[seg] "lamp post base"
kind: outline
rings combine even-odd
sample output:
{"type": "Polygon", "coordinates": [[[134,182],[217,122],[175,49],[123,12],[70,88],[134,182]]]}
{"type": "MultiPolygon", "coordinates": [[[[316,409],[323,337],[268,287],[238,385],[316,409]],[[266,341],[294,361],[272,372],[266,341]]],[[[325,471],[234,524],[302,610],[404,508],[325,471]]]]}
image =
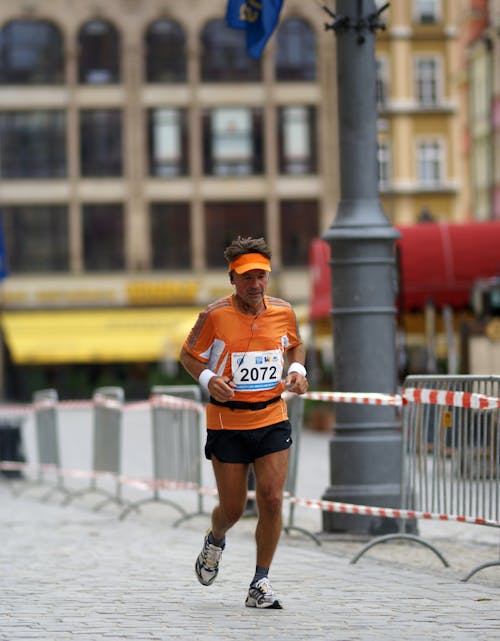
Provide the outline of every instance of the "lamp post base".
{"type": "MultiPolygon", "coordinates": [[[[321,499],[328,501],[357,505],[396,509],[401,507],[401,432],[396,429],[397,423],[388,420],[372,423],[364,422],[342,423],[335,425],[335,433],[330,441],[331,483],[326,489],[321,499]]],[[[324,511],[323,516],[323,532],[346,532],[374,536],[399,532],[399,520],[379,515],[351,514],[324,511]]],[[[373,412],[384,412],[383,408],[373,408],[373,412]]]]}

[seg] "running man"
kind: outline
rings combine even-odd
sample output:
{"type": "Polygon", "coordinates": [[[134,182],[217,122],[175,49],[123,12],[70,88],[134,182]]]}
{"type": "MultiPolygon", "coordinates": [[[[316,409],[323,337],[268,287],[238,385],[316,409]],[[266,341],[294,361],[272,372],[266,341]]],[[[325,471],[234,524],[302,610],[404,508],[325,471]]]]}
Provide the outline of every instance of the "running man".
{"type": "Polygon", "coordinates": [[[242,516],[246,507],[249,467],[253,465],[258,513],[256,529],[256,570],[250,584],[245,603],[247,607],[282,609],[282,602],[271,586],[268,574],[282,529],[282,500],[292,439],[286,403],[281,396],[285,389],[298,394],[306,392],[308,388],[304,364],[305,350],[300,337],[295,314],[289,302],[265,295],[271,270],[271,253],[264,239],[237,237],[224,252],[234,293],[211,304],[201,312],[182,349],[180,359],[186,370],[208,391],[206,457],[212,461],[218,491],[219,503],[214,509],[201,552],[196,560],[195,571],[200,584],[210,586],[216,578],[227,532],[242,516]],[[286,378],[283,384],[284,356],[288,365],[286,378]]]}

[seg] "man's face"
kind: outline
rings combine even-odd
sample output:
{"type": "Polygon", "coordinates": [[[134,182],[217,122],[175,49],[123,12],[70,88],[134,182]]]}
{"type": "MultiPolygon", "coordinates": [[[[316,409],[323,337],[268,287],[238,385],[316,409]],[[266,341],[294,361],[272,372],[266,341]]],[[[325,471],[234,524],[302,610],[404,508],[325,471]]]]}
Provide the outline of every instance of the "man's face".
{"type": "Polygon", "coordinates": [[[269,272],[258,269],[254,269],[241,274],[233,273],[233,283],[235,287],[236,293],[247,305],[254,307],[259,304],[262,300],[268,285],[269,279],[269,272]]]}

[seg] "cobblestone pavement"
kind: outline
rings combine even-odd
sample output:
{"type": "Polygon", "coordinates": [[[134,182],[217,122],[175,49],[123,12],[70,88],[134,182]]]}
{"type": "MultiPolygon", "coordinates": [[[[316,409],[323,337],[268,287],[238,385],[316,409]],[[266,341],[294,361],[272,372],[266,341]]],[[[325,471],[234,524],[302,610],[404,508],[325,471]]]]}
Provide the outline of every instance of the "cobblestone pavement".
{"type": "MultiPolygon", "coordinates": [[[[91,509],[91,501],[85,498],[62,508],[59,496],[41,502],[39,488],[14,496],[7,482],[0,482],[0,566],[0,641],[80,639],[84,641],[145,640],[265,640],[392,641],[500,640],[500,611],[499,568],[486,569],[464,584],[456,568],[444,568],[438,559],[427,552],[423,564],[411,545],[378,546],[384,551],[372,550],[353,566],[349,561],[357,542],[348,539],[327,541],[319,546],[306,537],[283,535],[272,570],[272,584],[283,597],[285,608],[281,611],[257,611],[243,606],[254,563],[253,531],[255,519],[245,519],[230,532],[218,579],[210,588],[199,585],[193,573],[194,560],[200,548],[209,517],[200,515],[172,528],[176,515],[168,506],[150,505],[120,522],[114,505],[97,512],[91,509]]],[[[454,545],[476,560],[486,551],[493,559],[497,550],[493,544],[456,539],[454,545]]]]}

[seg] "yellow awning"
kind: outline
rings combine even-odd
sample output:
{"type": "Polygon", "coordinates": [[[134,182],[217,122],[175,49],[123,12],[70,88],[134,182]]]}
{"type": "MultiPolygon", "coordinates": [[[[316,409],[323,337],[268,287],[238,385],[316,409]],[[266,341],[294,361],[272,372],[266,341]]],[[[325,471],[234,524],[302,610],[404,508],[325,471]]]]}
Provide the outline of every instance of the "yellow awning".
{"type": "Polygon", "coordinates": [[[15,364],[50,364],[143,361],[176,360],[187,334],[195,322],[199,311],[197,307],[178,308],[122,309],[51,311],[5,311],[2,315],[3,335],[15,364]]]}

